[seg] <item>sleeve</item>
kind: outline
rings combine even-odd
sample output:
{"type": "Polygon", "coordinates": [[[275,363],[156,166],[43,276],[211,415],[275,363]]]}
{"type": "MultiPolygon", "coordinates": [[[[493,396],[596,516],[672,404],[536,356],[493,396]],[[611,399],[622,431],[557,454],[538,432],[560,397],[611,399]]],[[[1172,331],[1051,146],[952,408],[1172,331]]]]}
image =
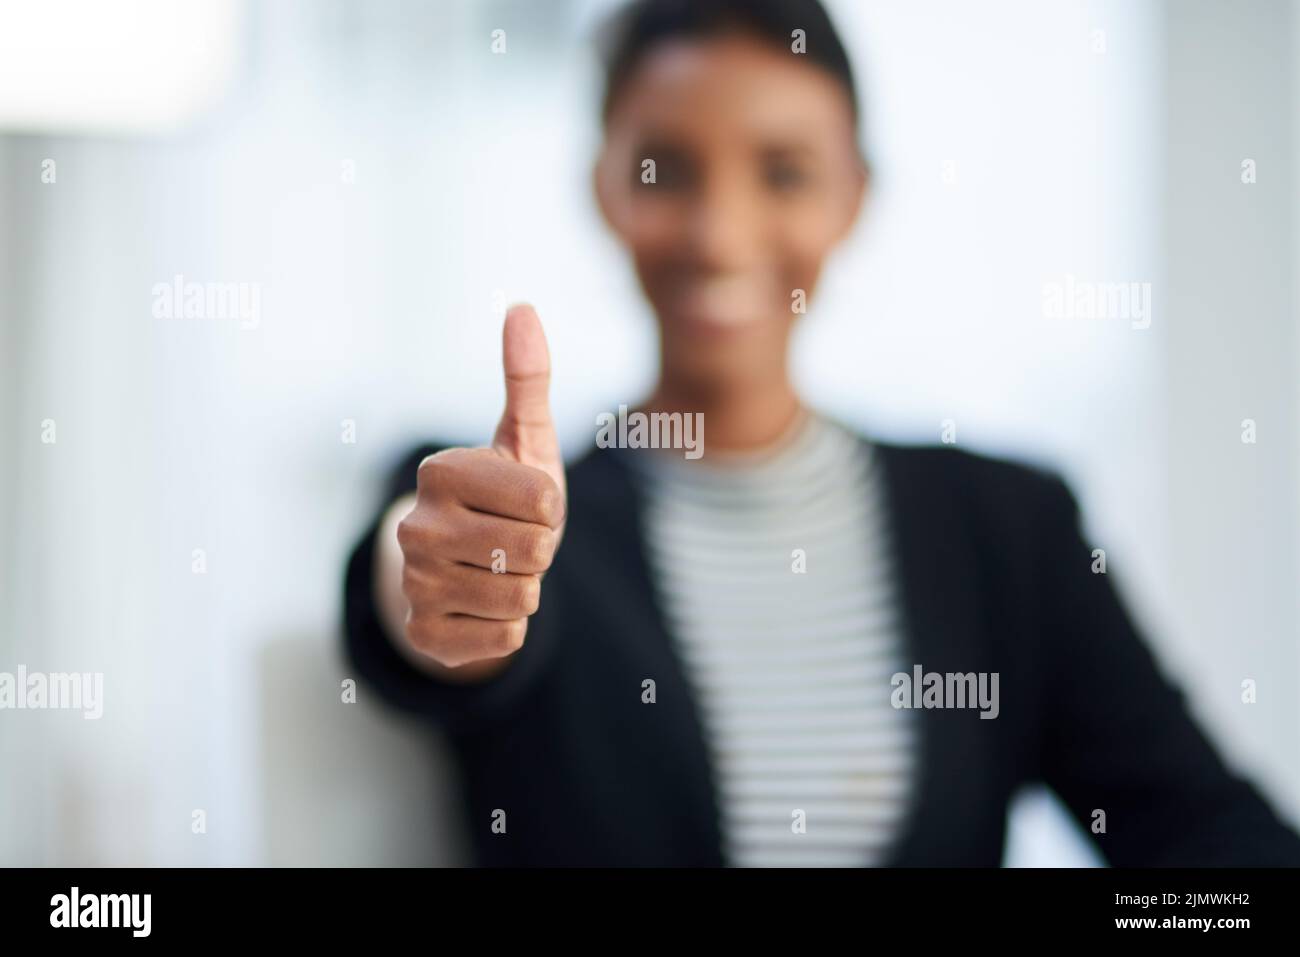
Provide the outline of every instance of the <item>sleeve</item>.
{"type": "Polygon", "coordinates": [[[1039,568],[1044,580],[1040,606],[1048,674],[1044,700],[1047,718],[1042,758],[1047,784],[1058,793],[1113,866],[1300,866],[1300,837],[1285,825],[1250,783],[1230,771],[1187,710],[1182,691],[1165,679],[1104,573],[1093,573],[1091,550],[1082,537],[1077,502],[1065,484],[1053,476],[1040,520],[1039,568]],[[1093,831],[1096,810],[1105,812],[1105,833],[1093,831]]]}
{"type": "Polygon", "coordinates": [[[413,666],[394,647],[380,618],[372,587],[376,536],[384,514],[395,499],[416,489],[417,469],[423,458],[439,450],[438,446],[424,445],[407,454],[389,479],[383,506],[354,547],[345,568],[343,612],[344,649],[347,660],[360,678],[389,704],[405,712],[430,719],[452,732],[470,731],[506,719],[535,686],[553,657],[559,588],[550,575],[543,608],[530,619],[525,643],[505,669],[485,681],[463,684],[446,682],[413,666]]]}

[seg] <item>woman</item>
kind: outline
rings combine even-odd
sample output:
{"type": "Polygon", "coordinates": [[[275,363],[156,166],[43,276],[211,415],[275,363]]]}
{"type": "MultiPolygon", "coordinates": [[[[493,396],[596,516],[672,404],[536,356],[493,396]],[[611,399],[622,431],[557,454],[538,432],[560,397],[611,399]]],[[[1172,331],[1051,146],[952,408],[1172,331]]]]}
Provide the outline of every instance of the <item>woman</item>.
{"type": "Polygon", "coordinates": [[[547,405],[550,363],[540,321],[528,306],[510,309],[503,334],[507,406],[490,449],[417,448],[395,474],[389,506],[353,552],[346,583],[347,646],[356,669],[395,704],[437,720],[462,762],[466,818],[480,862],[492,864],[740,865],[999,865],[1008,801],[1023,784],[1046,782],[1115,865],[1300,864],[1300,843],[1247,783],[1227,771],[1155,664],[1079,535],[1075,500],[1055,476],[950,449],[906,448],[865,440],[803,404],[789,381],[788,346],[800,299],[813,293],[824,261],[853,227],[867,187],[851,67],[831,24],[816,0],[640,0],[615,19],[609,33],[603,143],[593,182],[603,217],[628,250],[659,323],[661,362],[657,386],[637,412],[702,416],[705,454],[696,460],[677,449],[596,447],[565,470],[547,405]]]}

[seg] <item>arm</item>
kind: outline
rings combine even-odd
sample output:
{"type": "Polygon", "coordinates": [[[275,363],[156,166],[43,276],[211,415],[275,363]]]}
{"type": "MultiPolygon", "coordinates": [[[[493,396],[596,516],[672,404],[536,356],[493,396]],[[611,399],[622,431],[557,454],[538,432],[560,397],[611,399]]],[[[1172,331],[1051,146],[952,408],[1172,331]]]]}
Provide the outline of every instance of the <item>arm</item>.
{"type": "Polygon", "coordinates": [[[1081,538],[1077,502],[1063,483],[1052,479],[1040,514],[1038,562],[1043,575],[1039,610],[1048,674],[1044,702],[1047,729],[1043,741],[1044,776],[1114,866],[1300,866],[1300,836],[1283,824],[1256,790],[1228,768],[1187,711],[1182,692],[1164,678],[1105,575],[1091,572],[1091,551],[1081,538]],[[1106,833],[1091,831],[1094,808],[1106,812],[1106,833]]]}

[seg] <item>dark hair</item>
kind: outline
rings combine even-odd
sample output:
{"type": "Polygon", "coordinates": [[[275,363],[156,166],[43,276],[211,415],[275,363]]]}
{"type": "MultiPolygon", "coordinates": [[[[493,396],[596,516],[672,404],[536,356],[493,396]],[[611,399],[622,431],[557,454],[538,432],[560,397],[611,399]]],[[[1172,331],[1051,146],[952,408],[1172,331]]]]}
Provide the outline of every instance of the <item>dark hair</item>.
{"type": "Polygon", "coordinates": [[[859,122],[859,106],[851,66],[845,49],[827,13],[819,0],[634,0],[607,20],[598,38],[605,70],[605,84],[601,116],[607,121],[616,98],[646,53],[657,44],[671,39],[711,37],[741,32],[789,50],[794,29],[804,30],[807,61],[829,72],[839,81],[848,96],[855,130],[859,122]]]}

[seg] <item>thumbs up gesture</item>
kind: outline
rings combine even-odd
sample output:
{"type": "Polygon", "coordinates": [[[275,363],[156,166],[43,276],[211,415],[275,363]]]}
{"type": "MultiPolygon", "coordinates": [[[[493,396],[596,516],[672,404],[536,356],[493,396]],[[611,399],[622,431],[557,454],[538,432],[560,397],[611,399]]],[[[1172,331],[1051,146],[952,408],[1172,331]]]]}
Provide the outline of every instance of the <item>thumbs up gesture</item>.
{"type": "Polygon", "coordinates": [[[540,321],[531,305],[520,304],[507,311],[503,333],[503,362],[506,396],[506,406],[495,433],[492,447],[501,455],[515,462],[541,470],[553,480],[563,501],[566,489],[564,471],[557,438],[549,407],[550,361],[546,338],[540,321]]]}
{"type": "Polygon", "coordinates": [[[544,331],[532,306],[516,305],[507,312],[503,335],[503,362],[507,401],[490,448],[453,448],[428,457],[419,466],[415,507],[398,523],[396,538],[402,554],[402,590],[409,605],[404,636],[412,649],[449,668],[510,655],[524,645],[528,617],[539,608],[543,574],[549,568],[561,538],[566,510],[566,483],[558,441],[548,405],[550,362],[544,331]]]}

